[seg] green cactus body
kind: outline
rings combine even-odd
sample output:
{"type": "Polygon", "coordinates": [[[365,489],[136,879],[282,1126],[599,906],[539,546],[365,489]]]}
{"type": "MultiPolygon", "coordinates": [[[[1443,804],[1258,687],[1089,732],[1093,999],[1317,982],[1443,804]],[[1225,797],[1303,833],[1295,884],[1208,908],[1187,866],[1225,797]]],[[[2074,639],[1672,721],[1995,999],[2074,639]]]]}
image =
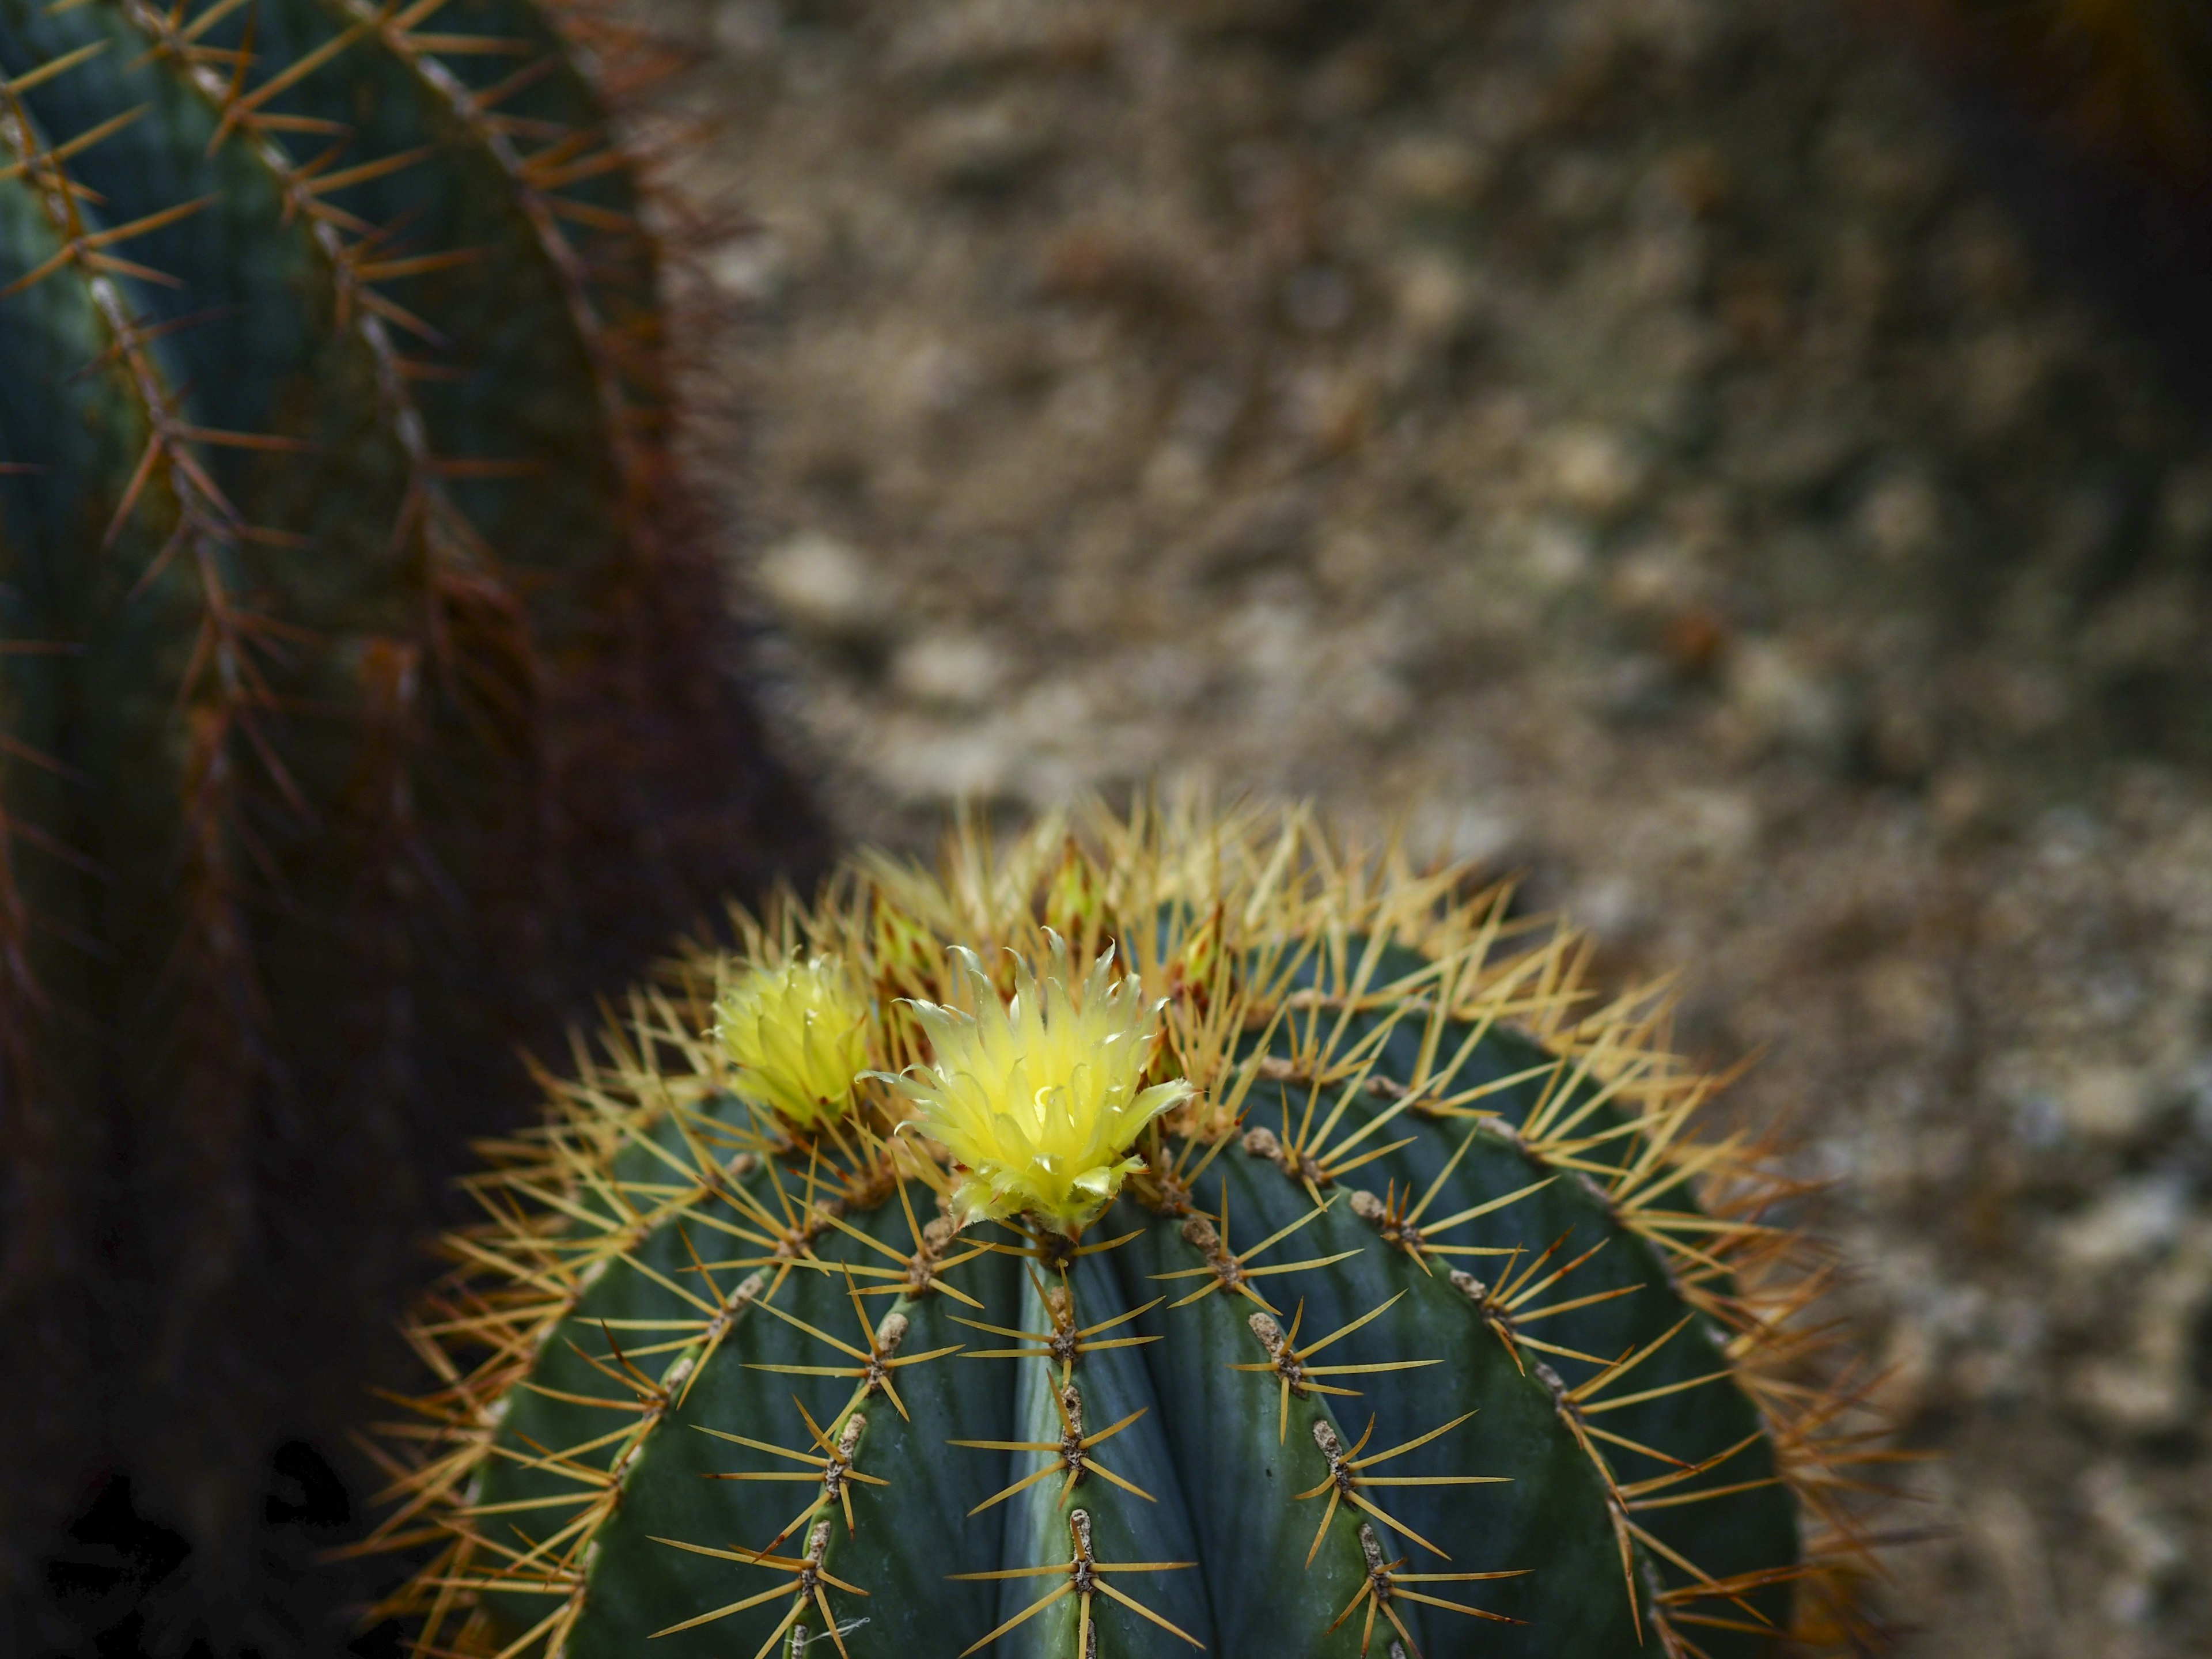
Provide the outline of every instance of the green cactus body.
{"type": "Polygon", "coordinates": [[[706,1040],[705,983],[745,966],[692,962],[688,997],[640,996],[629,1030],[566,1085],[548,1143],[508,1146],[476,1188],[495,1221],[454,1241],[464,1267],[417,1324],[449,1387],[429,1399],[395,1537],[433,1520],[453,1540],[402,1601],[428,1613],[424,1651],[746,1656],[826,1638],[847,1654],[1322,1654],[1750,1655],[1778,1650],[1826,1557],[1832,1402],[1778,1382],[1771,1364],[1800,1298],[1776,1273],[1782,1236],[1749,1218],[1764,1184],[1741,1146],[1685,1133],[1711,1086],[1656,1048],[1650,1011],[1577,1015],[1566,936],[1514,939],[1497,893],[1455,903],[1446,883],[1346,868],[1304,830],[1158,819],[1069,850],[1048,830],[977,882],[882,872],[752,941],[755,963],[833,951],[867,984],[878,1065],[930,1061],[901,995],[947,998],[911,942],[925,934],[1055,963],[1030,896],[1086,951],[1117,939],[1164,1022],[1144,1077],[1194,1090],[1141,1132],[1141,1169],[1073,1233],[1010,1200],[955,1232],[962,1172],[879,1081],[811,1137],[746,1102],[747,1071],[706,1040]],[[1055,858],[1092,875],[1074,915],[1052,900],[1055,858]]]}
{"type": "MultiPolygon", "coordinates": [[[[236,1431],[253,1438],[220,1502],[254,1502],[259,1456],[309,1421],[299,1353],[345,1350],[337,1329],[375,1324],[428,1199],[394,1170],[439,1168],[441,1146],[498,1121],[482,1103],[520,1092],[504,1055],[642,950],[805,839],[746,819],[776,787],[720,659],[712,565],[684,540],[669,473],[654,246],[638,225],[638,185],[568,34],[525,0],[0,0],[0,1116],[10,1189],[0,1201],[0,1301],[67,1315],[98,1238],[123,1240],[114,1349],[92,1363],[130,1389],[151,1374],[162,1403],[108,1413],[167,1420],[187,1460],[236,1431]]],[[[88,1384],[21,1334],[4,1339],[50,1401],[88,1384]]]]}

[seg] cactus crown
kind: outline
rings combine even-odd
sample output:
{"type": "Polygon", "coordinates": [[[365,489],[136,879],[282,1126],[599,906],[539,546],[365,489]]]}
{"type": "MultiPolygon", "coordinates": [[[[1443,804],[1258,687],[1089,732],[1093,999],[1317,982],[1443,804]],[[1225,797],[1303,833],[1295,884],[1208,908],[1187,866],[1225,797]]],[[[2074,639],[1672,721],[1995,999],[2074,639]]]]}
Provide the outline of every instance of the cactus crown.
{"type": "Polygon", "coordinates": [[[733,975],[716,1000],[714,1030],[736,1072],[732,1087],[751,1103],[780,1115],[798,1130],[811,1130],[839,1118],[850,1108],[853,1091],[868,1063],[870,1007],[835,956],[818,956],[774,964],[753,964],[733,975]]]}
{"type": "Polygon", "coordinates": [[[730,963],[699,953],[634,997],[599,1056],[580,1052],[542,1135],[500,1145],[472,1187],[488,1218],[451,1241],[458,1268],[418,1315],[415,1340],[443,1382],[387,1440],[401,1501],[383,1540],[443,1542],[393,1605],[421,1615],[423,1652],[770,1656],[827,1640],[850,1659],[925,1652],[1328,1654],[1752,1655],[1848,1619],[1844,1585],[1862,1540],[1844,1498],[1856,1445],[1837,1425],[1849,1402],[1806,1374],[1797,1321],[1817,1291],[1769,1211],[1785,1190],[1747,1139],[1695,1132],[1715,1085],[1666,1053],[1663,1006],[1648,996],[1589,1006],[1571,933],[1512,919],[1502,889],[1467,896],[1455,875],[1349,854],[1297,813],[1213,817],[1193,810],[1045,827],[1003,853],[968,835],[935,872],[874,860],[745,932],[741,962],[838,961],[875,1003],[849,1110],[811,1120],[753,1106],[723,1046],[699,1035],[730,963]]]}
{"type": "Polygon", "coordinates": [[[1146,1123],[1189,1097],[1193,1086],[1182,1078],[1143,1085],[1156,1047],[1158,1005],[1146,1006],[1137,975],[1115,980],[1112,949],[1102,951],[1076,989],[1065,940],[1048,932],[1050,963],[1043,981],[1018,954],[1012,959],[1018,988],[1004,1003],[972,951],[955,946],[956,969],[974,1012],[917,1000],[910,1005],[929,1042],[932,1058],[887,1083],[917,1111],[914,1127],[945,1150],[960,1176],[950,1200],[957,1226],[986,1217],[1016,1224],[1026,1218],[1073,1237],[1115,1198],[1126,1176],[1146,1167],[1130,1152],[1146,1123]]]}

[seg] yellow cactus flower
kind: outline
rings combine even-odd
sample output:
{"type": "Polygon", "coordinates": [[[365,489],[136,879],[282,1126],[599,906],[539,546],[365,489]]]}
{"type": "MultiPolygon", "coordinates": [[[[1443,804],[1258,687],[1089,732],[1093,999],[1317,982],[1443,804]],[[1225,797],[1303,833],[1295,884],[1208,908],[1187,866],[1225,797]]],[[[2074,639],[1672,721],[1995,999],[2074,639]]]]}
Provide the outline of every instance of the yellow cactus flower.
{"type": "Polygon", "coordinates": [[[1194,1092],[1182,1080],[1139,1088],[1155,1040],[1159,1004],[1146,1005],[1138,978],[1113,979],[1111,951],[1099,956],[1079,989],[1072,989],[1067,946],[1054,934],[1051,963],[1042,986],[1026,962],[1018,965],[1016,994],[1002,1005],[974,953],[955,951],[975,1012],[921,1001],[910,1004],[933,1045],[933,1060],[890,1081],[920,1110],[919,1127],[943,1144],[960,1168],[952,1204],[956,1224],[1028,1214],[1064,1234],[1073,1234],[1111,1202],[1127,1175],[1145,1167],[1129,1152],[1145,1125],[1194,1092]]]}
{"type": "Polygon", "coordinates": [[[853,1087],[868,1063],[868,1006],[835,956],[822,956],[752,969],[723,991],[716,1004],[715,1036],[738,1069],[734,1091],[757,1104],[774,1110],[798,1129],[812,1129],[842,1115],[850,1107],[853,1087]]]}

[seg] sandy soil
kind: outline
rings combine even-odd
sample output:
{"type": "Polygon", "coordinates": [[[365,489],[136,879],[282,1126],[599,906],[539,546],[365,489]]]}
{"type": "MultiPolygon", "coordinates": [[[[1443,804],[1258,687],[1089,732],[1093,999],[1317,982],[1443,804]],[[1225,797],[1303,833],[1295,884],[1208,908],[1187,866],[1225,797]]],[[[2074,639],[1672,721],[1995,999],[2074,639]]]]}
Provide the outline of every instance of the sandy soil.
{"type": "Polygon", "coordinates": [[[1899,1554],[1891,1601],[1915,1656],[2212,1654],[2212,1486],[2200,1421],[2212,1372],[2212,689],[2205,665],[2212,447],[2145,345],[2057,289],[1898,47],[1812,0],[1119,0],[658,1],[664,21],[712,52],[686,96],[720,123],[688,178],[753,216],[708,267],[753,319],[714,363],[752,410],[744,453],[721,459],[750,529],[732,564],[766,627],[785,717],[825,761],[851,834],[913,842],[963,796],[1012,810],[1169,777],[1322,799],[1355,822],[1407,812],[1426,844],[1527,872],[1532,904],[1564,906],[1597,933],[1610,977],[1682,969],[1684,1042],[1716,1061],[1764,1051],[1738,1098],[1802,1127],[1804,1170],[1838,1183],[1822,1222],[1862,1271],[1848,1307],[1911,1443],[1946,1455],[1915,1476],[1942,1539],[1899,1554]]]}

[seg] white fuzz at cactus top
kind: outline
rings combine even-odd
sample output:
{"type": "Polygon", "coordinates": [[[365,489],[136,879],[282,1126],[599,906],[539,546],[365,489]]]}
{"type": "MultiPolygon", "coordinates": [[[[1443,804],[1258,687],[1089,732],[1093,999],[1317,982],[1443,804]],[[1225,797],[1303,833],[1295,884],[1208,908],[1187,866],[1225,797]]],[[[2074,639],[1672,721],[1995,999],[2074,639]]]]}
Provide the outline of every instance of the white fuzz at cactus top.
{"type": "Polygon", "coordinates": [[[797,1128],[807,1130],[842,1115],[850,1105],[853,1086],[868,1063],[868,1005],[835,957],[822,956],[750,970],[724,991],[717,1000],[715,1035],[737,1068],[736,1093],[777,1113],[797,1128]]]}
{"type": "Polygon", "coordinates": [[[947,1149],[961,1169],[952,1205],[959,1225],[986,1217],[1009,1219],[1024,1212],[1064,1233],[1073,1233],[1103,1209],[1143,1160],[1127,1155],[1145,1125],[1194,1093],[1182,1080],[1139,1088],[1154,1042],[1159,1005],[1146,1006],[1137,978],[1113,979],[1111,951],[1101,955],[1075,992],[1066,945],[1054,936],[1048,973],[1042,985],[1026,963],[1018,964],[1016,994],[1002,1004],[973,952],[957,951],[975,1012],[918,1001],[911,1005],[932,1041],[933,1060],[891,1081],[920,1111],[920,1127],[947,1149]]]}

